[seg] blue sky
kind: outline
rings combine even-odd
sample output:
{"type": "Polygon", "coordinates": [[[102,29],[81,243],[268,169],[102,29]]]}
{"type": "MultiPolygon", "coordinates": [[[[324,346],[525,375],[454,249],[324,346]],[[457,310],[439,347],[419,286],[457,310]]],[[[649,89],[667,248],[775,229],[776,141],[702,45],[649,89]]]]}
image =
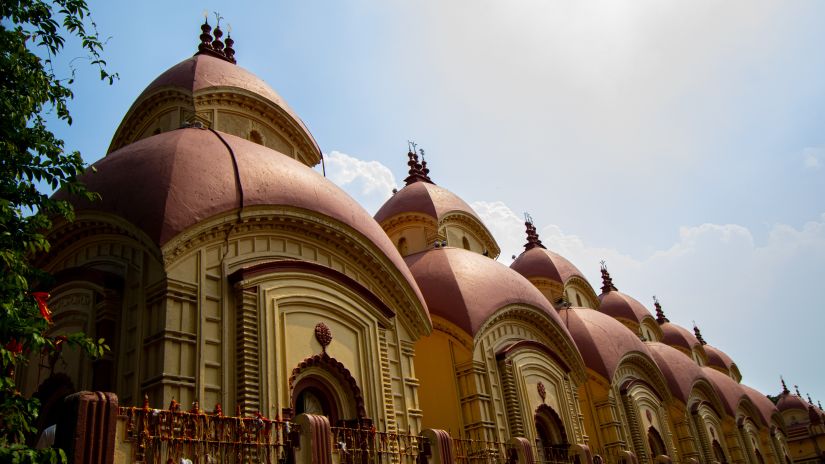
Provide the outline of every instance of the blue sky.
{"type": "Polygon", "coordinates": [[[522,211],[530,211],[546,246],[570,258],[598,286],[598,261],[605,258],[617,287],[649,306],[657,294],[670,320],[689,327],[694,319],[708,342],[726,351],[740,367],[746,383],[766,392],[777,392],[780,374],[816,399],[825,400],[825,376],[820,359],[825,307],[820,297],[825,279],[825,111],[825,4],[820,2],[500,1],[453,1],[417,0],[332,2],[315,0],[300,2],[91,2],[101,34],[108,38],[106,56],[121,78],[112,88],[95,81],[94,70],[80,67],[71,128],[59,130],[70,148],[80,149],[89,163],[101,157],[130,103],[157,74],[194,53],[203,10],[219,10],[231,25],[239,63],[275,87],[304,120],[327,155],[327,174],[374,212],[404,177],[406,141],[413,138],[426,150],[433,180],[471,203],[497,237],[506,264],[523,243],[522,211]]]}

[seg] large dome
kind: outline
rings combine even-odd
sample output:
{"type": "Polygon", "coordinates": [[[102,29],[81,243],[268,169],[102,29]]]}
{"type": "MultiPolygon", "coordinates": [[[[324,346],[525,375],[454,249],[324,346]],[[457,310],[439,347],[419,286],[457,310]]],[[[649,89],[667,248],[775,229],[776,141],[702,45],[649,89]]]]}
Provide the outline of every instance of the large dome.
{"type": "MultiPolygon", "coordinates": [[[[112,153],[99,161],[80,180],[85,183],[90,191],[98,192],[103,199],[91,203],[83,201],[76,202],[76,211],[91,210],[113,214],[127,220],[146,233],[157,245],[162,246],[190,227],[215,215],[240,208],[281,205],[300,208],[327,216],[353,229],[379,248],[402,274],[421,300],[421,295],[405,263],[382,229],[363,208],[336,185],[300,162],[260,145],[235,136],[204,129],[188,128],[167,132],[141,140],[112,153]]],[[[57,195],[66,199],[67,194],[62,191],[57,195]]]]}

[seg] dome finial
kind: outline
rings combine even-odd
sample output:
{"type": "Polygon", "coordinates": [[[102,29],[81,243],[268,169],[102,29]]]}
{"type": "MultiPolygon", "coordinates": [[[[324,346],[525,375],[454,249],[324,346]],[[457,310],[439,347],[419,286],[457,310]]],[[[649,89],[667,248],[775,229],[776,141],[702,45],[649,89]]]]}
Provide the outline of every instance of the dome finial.
{"type": "Polygon", "coordinates": [[[801,399],[801,394],[800,394],[798,385],[794,385],[796,396],[800,397],[801,399]]]}
{"type": "Polygon", "coordinates": [[[538,247],[547,249],[542,243],[540,239],[536,229],[534,225],[533,220],[529,213],[525,212],[524,214],[527,239],[527,242],[524,246],[525,250],[529,250],[538,247]]]}
{"type": "Polygon", "coordinates": [[[670,322],[668,318],[665,315],[658,299],[655,295],[653,296],[655,311],[656,309],[656,319],[658,324],[662,324],[670,322]]]}
{"type": "Polygon", "coordinates": [[[208,13],[204,10],[204,22],[201,26],[200,43],[198,46],[198,50],[195,55],[203,54],[222,59],[234,64],[237,62],[234,57],[235,51],[233,47],[234,41],[228,36],[225,44],[221,39],[223,32],[220,28],[220,22],[222,18],[216,11],[215,14],[217,23],[214,32],[208,22],[208,13]]]}
{"type": "Polygon", "coordinates": [[[419,152],[423,161],[424,155],[424,149],[418,149],[416,143],[408,140],[408,158],[409,174],[405,181],[406,185],[421,181],[429,183],[433,183],[428,175],[429,171],[425,160],[421,163],[419,163],[419,152]]]}
{"type": "Polygon", "coordinates": [[[694,333],[699,342],[703,345],[707,345],[706,341],[703,338],[700,330],[696,324],[693,320],[693,325],[694,333]]]}
{"type": "Polygon", "coordinates": [[[235,64],[236,62],[234,57],[235,51],[233,47],[235,41],[231,37],[231,25],[228,25],[227,30],[227,37],[225,41],[226,46],[224,50],[224,54],[227,60],[235,64]]]}
{"type": "Polygon", "coordinates": [[[807,393],[807,397],[809,404],[813,405],[814,403],[812,399],[811,398],[810,393],[807,393]]]}
{"type": "Polygon", "coordinates": [[[780,377],[782,388],[783,389],[782,392],[784,394],[788,394],[790,393],[789,389],[788,389],[783,377],[781,375],[780,377]]]}
{"type": "Polygon", "coordinates": [[[614,284],[610,275],[606,267],[606,263],[605,259],[600,261],[601,267],[601,273],[602,277],[603,285],[601,289],[603,293],[607,293],[611,291],[618,291],[614,284]]]}

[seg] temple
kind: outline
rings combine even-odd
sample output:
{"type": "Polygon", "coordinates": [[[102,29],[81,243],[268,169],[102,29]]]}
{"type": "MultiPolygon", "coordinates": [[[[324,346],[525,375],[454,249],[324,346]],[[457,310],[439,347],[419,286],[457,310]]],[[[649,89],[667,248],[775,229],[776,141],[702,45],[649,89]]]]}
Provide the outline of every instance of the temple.
{"type": "Polygon", "coordinates": [[[106,340],[112,350],[94,361],[68,351],[59,359],[34,361],[18,375],[22,391],[41,397],[40,429],[57,424],[57,440],[75,462],[361,462],[558,462],[586,464],[720,463],[777,464],[825,462],[825,414],[820,407],[785,388],[774,400],[746,385],[733,358],[704,340],[697,326],[693,332],[669,321],[658,298],[653,309],[619,290],[604,262],[599,291],[572,262],[544,246],[531,217],[525,223],[525,249],[508,267],[496,260],[502,250],[482,220],[464,200],[441,185],[415,146],[397,157],[410,168],[405,183],[373,216],[315,169],[323,153],[303,121],[269,85],[236,64],[235,41],[204,23],[193,55],[163,72],[137,97],[113,136],[108,153],[81,180],[102,199],[87,203],[62,190],[56,194],[75,203],[76,220],[56,223],[48,235],[53,247],[37,263],[57,278],[50,292],[55,334],[82,331],[106,340]]]}

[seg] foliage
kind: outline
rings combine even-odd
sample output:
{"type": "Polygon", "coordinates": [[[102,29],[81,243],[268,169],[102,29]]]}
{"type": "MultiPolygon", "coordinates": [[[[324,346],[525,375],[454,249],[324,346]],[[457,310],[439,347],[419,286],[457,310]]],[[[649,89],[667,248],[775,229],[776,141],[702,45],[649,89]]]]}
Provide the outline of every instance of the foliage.
{"type": "Polygon", "coordinates": [[[49,278],[32,264],[33,256],[50,250],[46,234],[53,218],[73,219],[73,210],[68,202],[51,198],[45,190],[61,188],[86,199],[95,199],[96,195],[87,191],[77,178],[83,171],[84,165],[79,151],[65,151],[64,142],[48,129],[46,116],[51,114],[71,125],[68,103],[72,98],[73,68],[66,79],[56,77],[53,60],[64,48],[67,39],[77,40],[93,66],[100,70],[100,78],[110,84],[118,77],[106,71],[106,64],[101,57],[103,47],[85,0],[0,0],[0,160],[0,462],[54,462],[66,460],[63,451],[54,449],[34,450],[25,443],[36,431],[32,428],[39,409],[39,400],[24,398],[14,384],[15,371],[29,360],[44,356],[57,357],[66,346],[81,350],[93,357],[101,356],[106,348],[102,340],[94,341],[82,333],[60,336],[50,334],[51,318],[46,301],[49,295],[33,290],[49,278]]]}

